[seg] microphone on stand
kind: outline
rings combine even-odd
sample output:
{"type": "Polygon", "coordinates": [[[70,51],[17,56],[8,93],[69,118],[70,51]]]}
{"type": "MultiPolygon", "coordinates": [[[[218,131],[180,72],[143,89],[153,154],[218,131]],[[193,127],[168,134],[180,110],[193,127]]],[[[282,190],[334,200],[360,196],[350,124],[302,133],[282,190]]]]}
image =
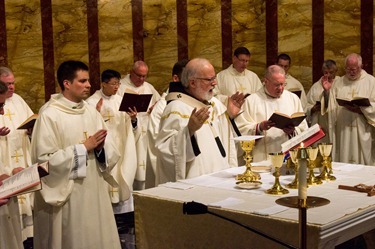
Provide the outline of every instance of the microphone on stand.
{"type": "Polygon", "coordinates": [[[218,217],[238,225],[244,228],[270,240],[281,245],[287,247],[285,248],[297,249],[297,247],[288,244],[277,239],[258,230],[243,224],[237,221],[228,218],[208,210],[208,206],[201,203],[196,202],[192,201],[193,202],[185,202],[183,205],[183,214],[190,215],[205,214],[207,213],[218,217]]]}

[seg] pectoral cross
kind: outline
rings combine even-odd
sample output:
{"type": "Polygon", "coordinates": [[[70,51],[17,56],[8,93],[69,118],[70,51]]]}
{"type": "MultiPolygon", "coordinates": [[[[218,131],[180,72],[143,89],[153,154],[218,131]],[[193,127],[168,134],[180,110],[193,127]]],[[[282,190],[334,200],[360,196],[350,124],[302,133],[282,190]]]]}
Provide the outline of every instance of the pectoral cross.
{"type": "Polygon", "coordinates": [[[88,138],[88,132],[84,131],[86,132],[83,132],[85,139],[80,142],[82,145],[88,138]]]}
{"type": "Polygon", "coordinates": [[[26,197],[22,195],[21,195],[17,197],[19,198],[18,199],[20,204],[24,204],[24,200],[26,200],[26,197]]]}
{"type": "Polygon", "coordinates": [[[7,112],[2,116],[8,116],[10,121],[12,121],[12,115],[16,115],[15,114],[10,112],[10,109],[7,109],[7,112]]]}
{"type": "Polygon", "coordinates": [[[110,119],[115,116],[111,115],[111,114],[110,110],[107,110],[107,115],[103,115],[103,117],[106,122],[112,120],[110,119]]]}
{"type": "Polygon", "coordinates": [[[119,189],[115,188],[112,187],[110,191],[109,191],[112,197],[114,197],[114,193],[116,193],[117,192],[118,194],[118,190],[119,189]]]}
{"type": "Polygon", "coordinates": [[[19,159],[17,158],[22,157],[24,156],[22,154],[18,154],[18,152],[19,151],[15,150],[15,155],[11,156],[11,158],[15,158],[15,162],[18,163],[19,161],[19,159]]]}

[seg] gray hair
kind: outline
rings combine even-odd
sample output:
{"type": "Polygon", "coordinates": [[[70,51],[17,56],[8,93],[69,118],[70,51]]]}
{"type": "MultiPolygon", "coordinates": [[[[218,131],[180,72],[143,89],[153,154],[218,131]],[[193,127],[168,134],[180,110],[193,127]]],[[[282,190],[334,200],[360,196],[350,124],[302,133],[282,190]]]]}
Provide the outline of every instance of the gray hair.
{"type": "Polygon", "coordinates": [[[362,58],[359,54],[353,53],[351,54],[349,54],[345,59],[345,66],[346,66],[349,60],[353,60],[353,59],[357,60],[359,68],[360,67],[362,67],[362,58]]]}
{"type": "Polygon", "coordinates": [[[8,75],[13,74],[12,70],[10,68],[6,67],[0,67],[0,76],[10,76],[8,75]]]}
{"type": "Polygon", "coordinates": [[[337,69],[337,66],[335,61],[330,59],[326,60],[323,63],[322,67],[323,71],[325,69],[330,69],[332,68],[337,69]]]}
{"type": "Polygon", "coordinates": [[[277,65],[273,65],[269,66],[266,70],[265,75],[264,77],[268,79],[269,79],[275,74],[283,74],[285,78],[285,70],[281,67],[277,65]]]}
{"type": "Polygon", "coordinates": [[[190,60],[185,67],[182,73],[181,78],[181,82],[184,87],[187,88],[189,87],[189,81],[194,78],[200,73],[200,69],[201,69],[206,66],[211,65],[211,64],[207,59],[201,58],[196,58],[191,60],[190,60]]]}

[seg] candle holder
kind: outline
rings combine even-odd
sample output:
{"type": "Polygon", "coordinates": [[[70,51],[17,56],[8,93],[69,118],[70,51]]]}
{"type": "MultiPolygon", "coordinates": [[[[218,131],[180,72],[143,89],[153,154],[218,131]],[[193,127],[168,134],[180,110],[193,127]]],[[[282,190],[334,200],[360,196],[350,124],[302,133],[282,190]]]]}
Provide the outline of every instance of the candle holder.
{"type": "Polygon", "coordinates": [[[260,179],[261,179],[260,174],[252,171],[251,161],[252,159],[251,152],[253,148],[255,143],[255,139],[263,137],[264,136],[243,136],[233,139],[240,142],[241,148],[243,149],[245,153],[244,157],[246,164],[246,168],[245,172],[236,176],[236,180],[240,181],[237,183],[250,182],[255,182],[259,184],[261,184],[260,179]]]}
{"type": "Polygon", "coordinates": [[[332,175],[332,167],[329,158],[330,155],[332,150],[332,143],[322,143],[318,145],[319,151],[323,158],[323,160],[322,164],[323,168],[321,173],[317,178],[321,180],[329,180],[333,181],[337,178],[332,175]]]}
{"type": "Polygon", "coordinates": [[[291,160],[294,165],[294,169],[295,175],[294,180],[290,183],[285,186],[292,189],[297,189],[298,187],[298,175],[299,165],[297,157],[298,153],[298,149],[291,149],[293,150],[289,150],[291,160]]]}
{"type": "Polygon", "coordinates": [[[306,148],[308,156],[308,161],[309,175],[307,179],[307,184],[310,185],[317,185],[322,184],[322,182],[319,178],[315,177],[314,171],[315,165],[315,161],[317,157],[319,150],[317,147],[308,147],[306,148]]]}
{"type": "Polygon", "coordinates": [[[267,190],[266,191],[267,194],[277,195],[288,194],[289,192],[288,190],[282,187],[279,181],[280,173],[280,169],[283,163],[284,158],[284,154],[280,152],[281,153],[270,153],[269,156],[271,160],[271,162],[275,169],[275,171],[273,174],[274,177],[275,175],[275,182],[272,188],[271,188],[267,190]]]}

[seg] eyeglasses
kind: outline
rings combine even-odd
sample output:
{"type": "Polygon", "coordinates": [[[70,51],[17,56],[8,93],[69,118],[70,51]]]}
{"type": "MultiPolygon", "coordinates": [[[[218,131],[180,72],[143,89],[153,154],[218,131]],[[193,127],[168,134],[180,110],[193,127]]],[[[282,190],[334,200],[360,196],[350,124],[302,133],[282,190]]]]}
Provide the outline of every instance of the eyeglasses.
{"type": "Polygon", "coordinates": [[[120,86],[121,84],[121,82],[104,82],[107,84],[113,86],[120,86]]]}
{"type": "Polygon", "coordinates": [[[240,62],[245,64],[249,63],[249,60],[245,59],[240,59],[237,55],[236,57],[239,62],[240,60],[240,62]]]}
{"type": "Polygon", "coordinates": [[[146,75],[142,75],[138,74],[134,71],[131,72],[135,73],[133,74],[139,78],[145,78],[148,76],[146,75]]]}
{"type": "Polygon", "coordinates": [[[211,78],[204,78],[196,77],[195,79],[201,80],[205,81],[209,83],[214,83],[212,82],[216,81],[216,76],[215,76],[211,78]]]}

